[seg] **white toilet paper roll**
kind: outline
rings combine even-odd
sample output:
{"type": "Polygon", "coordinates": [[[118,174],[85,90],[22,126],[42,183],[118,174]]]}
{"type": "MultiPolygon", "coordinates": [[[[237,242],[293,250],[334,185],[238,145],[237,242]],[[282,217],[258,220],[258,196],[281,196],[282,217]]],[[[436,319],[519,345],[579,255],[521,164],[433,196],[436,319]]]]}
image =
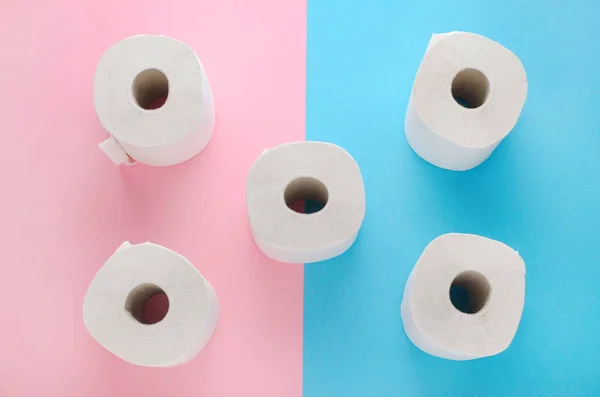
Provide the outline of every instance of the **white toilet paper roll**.
{"type": "Polygon", "coordinates": [[[405,331],[410,340],[420,349],[432,355],[453,360],[469,360],[498,354],[507,348],[515,336],[523,310],[525,293],[525,264],[519,254],[504,244],[481,236],[465,234],[447,234],[434,239],[425,249],[411,273],[406,284],[401,307],[401,315],[405,331]]]}
{"type": "Polygon", "coordinates": [[[98,146],[117,164],[137,162],[155,166],[166,166],[184,162],[199,153],[209,142],[213,132],[215,115],[213,96],[204,70],[193,50],[185,43],[163,36],[141,35],[128,38],[112,46],[103,55],[97,68],[94,86],[94,101],[97,114],[103,126],[112,136],[98,146]]]}
{"type": "Polygon", "coordinates": [[[93,279],[84,298],[83,317],[85,325],[92,337],[108,351],[133,364],[152,367],[169,367],[185,363],[197,355],[208,342],[217,325],[219,306],[215,292],[211,285],[186,258],[164,247],[149,243],[134,245],[125,242],[107,261],[93,279]],[[144,308],[149,299],[160,293],[165,293],[169,303],[167,314],[158,322],[150,324],[144,318],[144,308]]]}
{"type": "Polygon", "coordinates": [[[430,163],[442,168],[459,171],[471,169],[485,161],[516,124],[527,96],[527,82],[526,73],[519,59],[509,50],[496,42],[476,34],[461,32],[433,35],[416,76],[408,106],[405,122],[405,131],[408,143],[418,155],[430,163]]]}
{"type": "Polygon", "coordinates": [[[280,262],[295,263],[306,263],[320,261],[334,257],[346,251],[355,241],[365,215],[365,195],[362,177],[358,166],[352,157],[343,149],[333,144],[320,142],[296,142],[281,145],[266,151],[260,156],[250,170],[247,180],[247,208],[253,235],[258,246],[267,256],[280,262]],[[302,202],[306,203],[305,213],[294,205],[302,202]],[[315,212],[308,211],[312,206],[315,212]]]}

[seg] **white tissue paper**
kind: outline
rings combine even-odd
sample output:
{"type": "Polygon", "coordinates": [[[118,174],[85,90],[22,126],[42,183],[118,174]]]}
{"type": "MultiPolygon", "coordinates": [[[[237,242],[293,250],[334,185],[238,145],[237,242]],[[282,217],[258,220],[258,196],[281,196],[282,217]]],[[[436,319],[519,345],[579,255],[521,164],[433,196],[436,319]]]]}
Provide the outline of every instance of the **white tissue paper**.
{"type": "Polygon", "coordinates": [[[352,157],[341,147],[329,143],[317,142],[294,142],[280,145],[274,148],[264,151],[251,168],[247,180],[247,209],[252,232],[257,245],[267,256],[280,262],[293,263],[307,263],[325,260],[339,255],[347,250],[355,241],[365,214],[365,193],[362,177],[358,166],[352,157]],[[299,213],[294,210],[294,203],[306,201],[306,211],[312,202],[320,210],[312,213],[299,213]]]}
{"type": "Polygon", "coordinates": [[[527,79],[525,69],[517,56],[497,42],[476,34],[460,32],[433,35],[417,73],[406,113],[405,130],[407,141],[416,153],[425,160],[439,167],[451,170],[462,171],[473,168],[485,161],[514,127],[519,117],[527,96],[527,79]]]}
{"type": "Polygon", "coordinates": [[[525,263],[518,253],[503,243],[479,236],[466,234],[445,234],[435,239],[426,247],[413,269],[407,281],[401,306],[401,315],[405,331],[410,340],[421,350],[431,355],[452,360],[468,360],[499,354],[507,348],[515,336],[523,312],[525,293],[525,263]]]}
{"type": "Polygon", "coordinates": [[[197,355],[208,342],[217,326],[219,307],[215,291],[210,284],[186,258],[164,247],[150,243],[134,245],[125,242],[107,261],[93,279],[84,298],[83,311],[84,324],[91,335],[99,344],[115,355],[132,364],[151,367],[169,367],[185,363],[197,355]],[[162,320],[153,324],[145,323],[143,316],[145,305],[150,297],[165,292],[169,303],[168,311],[162,320]]]}
{"type": "Polygon", "coordinates": [[[193,50],[183,42],[163,36],[137,35],[118,42],[106,51],[98,64],[94,85],[94,103],[97,114],[104,128],[112,135],[98,146],[116,164],[138,162],[155,166],[167,166],[184,162],[199,153],[210,141],[214,127],[215,113],[213,96],[204,70],[193,50]]]}

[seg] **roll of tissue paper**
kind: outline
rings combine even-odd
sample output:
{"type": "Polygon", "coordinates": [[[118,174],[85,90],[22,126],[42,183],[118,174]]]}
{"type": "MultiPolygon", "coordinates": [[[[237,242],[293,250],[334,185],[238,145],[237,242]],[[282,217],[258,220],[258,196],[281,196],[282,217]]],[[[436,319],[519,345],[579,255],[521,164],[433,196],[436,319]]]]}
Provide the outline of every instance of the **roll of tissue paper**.
{"type": "Polygon", "coordinates": [[[159,367],[169,367],[185,363],[195,357],[208,342],[217,325],[219,306],[215,292],[210,284],[186,258],[164,247],[149,243],[134,245],[125,242],[107,261],[93,279],[84,298],[83,317],[86,328],[94,339],[107,350],[126,361],[140,366],[159,367]],[[162,320],[150,324],[144,316],[145,307],[151,297],[164,293],[168,300],[168,310],[162,320]]]}
{"type": "Polygon", "coordinates": [[[164,36],[138,35],[126,39],[110,47],[103,55],[97,67],[94,85],[94,103],[97,114],[104,127],[112,136],[100,144],[100,148],[117,164],[138,162],[155,166],[166,166],[184,162],[199,153],[210,141],[214,127],[215,113],[213,96],[204,70],[193,50],[185,43],[164,36]]]}
{"type": "Polygon", "coordinates": [[[482,36],[463,32],[452,32],[445,34],[433,35],[417,73],[408,106],[405,122],[405,131],[408,143],[419,156],[432,164],[449,170],[462,171],[473,168],[485,161],[516,124],[526,99],[528,86],[524,67],[517,56],[498,43],[482,36]]]}
{"type": "Polygon", "coordinates": [[[462,234],[447,234],[434,239],[424,250],[413,269],[406,284],[401,307],[401,315],[405,331],[410,340],[421,350],[434,356],[454,360],[469,360],[498,354],[508,348],[515,335],[523,312],[525,293],[525,263],[517,252],[502,243],[476,235],[462,234]]]}
{"type": "Polygon", "coordinates": [[[267,256],[280,262],[295,263],[306,263],[320,261],[334,257],[346,251],[355,241],[365,214],[365,193],[362,177],[358,166],[352,157],[341,147],[329,143],[317,142],[296,142],[281,145],[263,152],[251,168],[247,180],[247,209],[252,232],[257,245],[267,256]]]}

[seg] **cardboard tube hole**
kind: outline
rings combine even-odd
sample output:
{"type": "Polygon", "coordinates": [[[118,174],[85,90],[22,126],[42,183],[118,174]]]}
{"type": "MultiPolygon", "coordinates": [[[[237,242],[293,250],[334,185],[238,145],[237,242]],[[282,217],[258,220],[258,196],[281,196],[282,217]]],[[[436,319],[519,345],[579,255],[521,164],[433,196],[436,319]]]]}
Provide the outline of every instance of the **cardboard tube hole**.
{"type": "Polygon", "coordinates": [[[453,80],[451,89],[453,97],[457,103],[466,108],[473,109],[482,106],[488,98],[489,90],[489,82],[486,76],[481,71],[474,69],[464,69],[459,72],[453,80]]]}
{"type": "Polygon", "coordinates": [[[134,80],[132,88],[134,98],[137,104],[142,108],[148,110],[158,109],[164,105],[168,97],[169,91],[169,83],[165,74],[157,69],[147,69],[138,74],[134,80]]]}
{"type": "Polygon", "coordinates": [[[169,301],[167,295],[161,288],[154,284],[150,283],[145,283],[137,286],[128,294],[125,304],[125,311],[135,320],[140,323],[149,325],[160,322],[167,314],[169,307],[169,301]]]}
{"type": "Polygon", "coordinates": [[[326,186],[321,182],[314,178],[308,177],[303,177],[293,180],[286,188],[284,194],[284,198],[287,206],[292,210],[299,213],[309,214],[319,212],[324,208],[328,201],[329,195],[326,186]]]}
{"type": "Polygon", "coordinates": [[[482,310],[487,303],[490,294],[491,288],[489,281],[480,273],[473,271],[466,271],[458,275],[453,281],[450,287],[450,299],[454,307],[461,312],[469,314],[474,314],[482,310]]]}

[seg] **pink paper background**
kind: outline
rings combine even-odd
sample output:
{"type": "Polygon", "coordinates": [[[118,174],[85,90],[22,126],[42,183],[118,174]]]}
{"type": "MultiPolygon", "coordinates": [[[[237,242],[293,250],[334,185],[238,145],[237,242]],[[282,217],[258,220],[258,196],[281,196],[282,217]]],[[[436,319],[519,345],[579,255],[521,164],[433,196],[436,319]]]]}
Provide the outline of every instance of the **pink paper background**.
{"type": "Polygon", "coordinates": [[[245,180],[248,169],[263,149],[284,142],[304,139],[306,0],[80,1],[26,2],[22,0],[4,0],[0,5],[0,60],[0,120],[2,149],[0,159],[0,219],[3,255],[0,295],[0,397],[241,396],[301,396],[303,267],[278,264],[266,259],[253,244],[245,210],[245,180]],[[116,168],[95,145],[108,136],[97,121],[92,102],[93,80],[96,64],[104,50],[119,40],[138,33],[164,34],[185,41],[195,49],[209,75],[217,106],[217,126],[211,143],[198,157],[182,165],[166,168],[139,166],[116,168]],[[133,366],[108,353],[89,336],[82,322],[82,298],[96,271],[125,239],[135,244],[147,240],[167,246],[189,258],[215,287],[222,307],[218,329],[207,347],[190,363],[171,369],[152,369],[133,366]]]}

